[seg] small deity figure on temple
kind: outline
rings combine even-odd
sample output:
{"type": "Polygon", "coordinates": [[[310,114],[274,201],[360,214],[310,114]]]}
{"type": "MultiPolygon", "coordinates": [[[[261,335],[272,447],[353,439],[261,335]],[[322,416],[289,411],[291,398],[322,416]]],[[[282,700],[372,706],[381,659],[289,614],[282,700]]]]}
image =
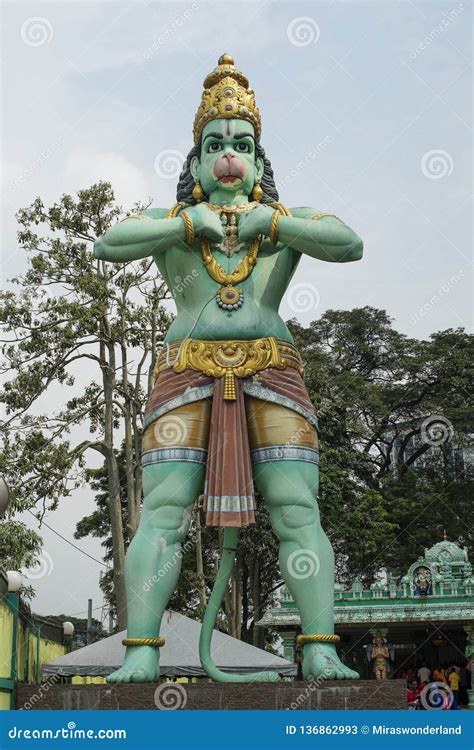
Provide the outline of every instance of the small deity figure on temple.
{"type": "Polygon", "coordinates": [[[387,679],[389,675],[389,666],[391,655],[385,639],[384,639],[378,630],[373,640],[373,644],[367,648],[367,659],[372,662],[373,669],[376,679],[380,681],[387,679]]]}
{"type": "Polygon", "coordinates": [[[420,596],[426,596],[432,593],[432,580],[431,573],[428,568],[424,567],[420,567],[415,571],[414,580],[414,594],[420,596]]]}

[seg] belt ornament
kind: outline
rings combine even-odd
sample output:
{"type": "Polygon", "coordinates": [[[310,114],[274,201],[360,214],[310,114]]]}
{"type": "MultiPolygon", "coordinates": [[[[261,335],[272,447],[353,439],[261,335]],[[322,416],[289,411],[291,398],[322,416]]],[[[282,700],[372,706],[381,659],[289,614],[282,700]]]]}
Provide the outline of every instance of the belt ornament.
{"type": "Polygon", "coordinates": [[[271,337],[252,340],[228,340],[208,341],[189,339],[169,344],[166,351],[164,349],[159,355],[155,369],[155,377],[163,370],[172,367],[175,372],[182,372],[188,369],[201,372],[208,376],[218,378],[225,377],[223,400],[236,400],[235,377],[242,378],[250,377],[262,370],[269,368],[284,369],[289,366],[296,369],[303,375],[303,365],[298,350],[290,343],[271,337]]]}

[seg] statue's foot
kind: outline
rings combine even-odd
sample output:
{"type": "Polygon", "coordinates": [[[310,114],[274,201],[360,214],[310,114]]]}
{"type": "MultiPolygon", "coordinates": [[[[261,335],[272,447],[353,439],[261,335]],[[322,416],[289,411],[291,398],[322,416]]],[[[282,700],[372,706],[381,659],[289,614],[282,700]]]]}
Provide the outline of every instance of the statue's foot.
{"type": "Polygon", "coordinates": [[[359,674],[342,663],[337,654],[335,646],[331,644],[315,643],[309,643],[304,646],[303,657],[303,675],[304,679],[314,679],[319,678],[331,680],[359,679],[359,674]]]}
{"type": "Polygon", "coordinates": [[[124,664],[121,668],[108,675],[106,679],[108,683],[151,682],[157,682],[160,675],[159,664],[159,649],[151,646],[135,646],[127,648],[124,664]]]}

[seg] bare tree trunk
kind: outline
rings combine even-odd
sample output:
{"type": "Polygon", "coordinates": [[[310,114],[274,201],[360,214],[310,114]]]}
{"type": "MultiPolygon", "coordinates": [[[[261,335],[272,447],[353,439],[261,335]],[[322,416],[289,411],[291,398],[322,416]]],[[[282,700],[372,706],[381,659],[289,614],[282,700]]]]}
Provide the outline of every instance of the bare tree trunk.
{"type": "Polygon", "coordinates": [[[114,417],[113,408],[115,377],[115,358],[114,343],[109,341],[106,345],[108,322],[104,313],[101,326],[102,340],[100,344],[104,393],[104,443],[106,447],[106,463],[108,478],[108,504],[110,516],[113,552],[113,575],[117,614],[117,624],[119,631],[126,628],[127,618],[126,597],[124,573],[125,550],[122,517],[119,470],[114,450],[114,417]],[[108,361],[105,356],[107,351],[108,361]]]}
{"type": "Polygon", "coordinates": [[[122,365],[121,363],[122,374],[123,406],[124,434],[125,471],[126,481],[126,489],[128,516],[127,529],[128,539],[131,540],[136,532],[138,525],[138,519],[135,498],[135,491],[134,482],[135,476],[133,454],[133,438],[132,433],[130,388],[128,380],[127,361],[127,349],[125,343],[122,338],[121,348],[122,365]]]}

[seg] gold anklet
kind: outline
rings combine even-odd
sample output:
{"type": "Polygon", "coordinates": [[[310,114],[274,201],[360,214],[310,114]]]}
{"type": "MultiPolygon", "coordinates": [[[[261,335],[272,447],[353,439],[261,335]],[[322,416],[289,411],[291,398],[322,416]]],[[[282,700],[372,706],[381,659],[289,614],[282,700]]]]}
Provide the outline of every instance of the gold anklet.
{"type": "Polygon", "coordinates": [[[122,641],[122,645],[127,646],[146,646],[161,647],[165,645],[165,638],[161,637],[155,638],[124,638],[122,641]]]}
{"type": "Polygon", "coordinates": [[[317,642],[322,643],[338,643],[340,640],[340,636],[333,634],[314,634],[312,635],[298,635],[296,639],[297,643],[300,645],[317,642]]]}

